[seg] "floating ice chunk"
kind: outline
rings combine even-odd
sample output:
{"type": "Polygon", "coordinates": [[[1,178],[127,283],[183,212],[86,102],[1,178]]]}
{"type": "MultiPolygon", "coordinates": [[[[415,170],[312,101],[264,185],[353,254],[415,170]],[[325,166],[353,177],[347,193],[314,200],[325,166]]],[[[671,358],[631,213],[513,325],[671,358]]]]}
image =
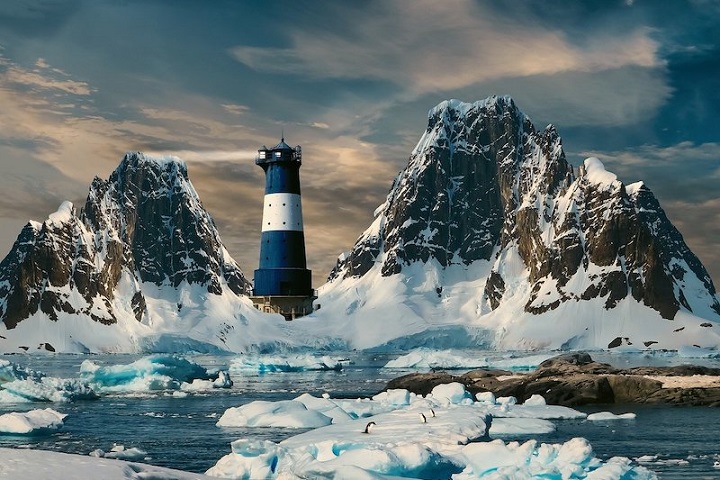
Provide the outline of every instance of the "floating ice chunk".
{"type": "Polygon", "coordinates": [[[598,421],[619,420],[636,419],[636,413],[626,413],[617,415],[610,412],[599,412],[590,414],[587,416],[587,420],[592,421],[598,421]]]}
{"type": "Polygon", "coordinates": [[[372,401],[381,402],[394,406],[398,407],[408,405],[410,404],[410,392],[405,389],[391,389],[380,393],[372,397],[372,401]]]}
{"type": "Polygon", "coordinates": [[[534,394],[524,402],[523,405],[528,406],[544,406],[546,405],[546,401],[544,397],[538,394],[534,394]]]}
{"type": "Polygon", "coordinates": [[[247,354],[233,359],[229,368],[231,372],[248,374],[285,373],[309,371],[340,371],[349,360],[309,354],[285,355],[257,355],[247,354]]]}
{"type": "Polygon", "coordinates": [[[284,449],[273,442],[263,440],[242,439],[232,442],[232,453],[223,457],[205,473],[209,476],[223,478],[268,480],[276,478],[276,471],[280,456],[284,454],[284,449]]]}
{"type": "Polygon", "coordinates": [[[539,364],[551,357],[551,355],[535,355],[520,357],[512,357],[492,358],[472,352],[460,350],[435,350],[427,348],[418,348],[387,362],[383,368],[391,369],[460,370],[467,370],[481,368],[507,368],[513,370],[528,370],[536,368],[539,364]]]}
{"type": "Polygon", "coordinates": [[[233,383],[228,372],[222,370],[218,372],[218,376],[213,382],[213,386],[216,388],[231,388],[233,385],[233,383]]]}
{"type": "Polygon", "coordinates": [[[438,385],[431,390],[431,398],[442,403],[457,404],[468,404],[473,402],[471,394],[467,392],[464,385],[458,382],[438,385]]]}
{"type": "Polygon", "coordinates": [[[517,400],[516,397],[512,396],[508,396],[504,397],[497,397],[495,402],[499,405],[509,406],[513,406],[517,404],[517,400]]]}
{"type": "Polygon", "coordinates": [[[536,406],[524,404],[522,405],[497,405],[488,409],[488,411],[493,417],[516,418],[557,419],[584,419],[588,415],[584,413],[569,407],[554,405],[540,405],[536,406]]]}
{"type": "Polygon", "coordinates": [[[65,402],[77,400],[83,400],[96,399],[97,395],[93,389],[86,382],[79,379],[64,379],[52,377],[29,377],[23,380],[16,380],[2,385],[3,390],[0,394],[0,401],[5,402],[21,401],[44,402],[65,402]]]}
{"type": "Polygon", "coordinates": [[[50,433],[54,432],[63,427],[65,415],[49,408],[32,410],[27,412],[12,412],[0,415],[0,433],[16,435],[34,435],[50,433]]]}
{"type": "Polygon", "coordinates": [[[475,397],[478,402],[493,405],[497,404],[496,403],[496,398],[493,392],[480,392],[475,395],[475,397]]]}
{"type": "Polygon", "coordinates": [[[319,412],[326,416],[330,417],[333,423],[338,423],[352,420],[359,417],[350,414],[333,400],[328,397],[318,398],[306,393],[294,399],[304,404],[308,410],[311,410],[319,412]]]}
{"type": "Polygon", "coordinates": [[[379,477],[370,477],[369,473],[398,477],[421,478],[450,478],[454,473],[459,473],[462,469],[458,464],[446,456],[442,455],[426,446],[418,443],[410,443],[401,445],[382,445],[376,444],[359,446],[342,451],[339,455],[316,466],[302,471],[306,478],[381,478],[379,477]],[[331,473],[349,472],[350,476],[335,475],[331,473]],[[351,467],[359,470],[345,470],[351,467]],[[365,476],[360,476],[364,470],[365,476]]]}
{"type": "Polygon", "coordinates": [[[98,397],[87,383],[77,379],[63,379],[45,376],[45,374],[28,369],[8,361],[0,360],[0,403],[43,402],[62,402],[80,399],[93,399],[98,397]]]}
{"type": "Polygon", "coordinates": [[[39,379],[45,376],[44,374],[30,370],[9,361],[0,359],[0,385],[16,380],[24,380],[30,378],[35,379],[39,379]]]}
{"type": "Polygon", "coordinates": [[[492,438],[509,436],[530,435],[545,434],[554,432],[556,428],[554,424],[548,420],[535,418],[499,418],[493,417],[489,433],[492,438]]]}
{"type": "Polygon", "coordinates": [[[332,422],[331,418],[317,411],[309,410],[302,402],[294,400],[287,400],[278,402],[254,401],[244,405],[227,409],[215,425],[222,427],[266,427],[289,428],[315,428],[328,425],[332,422]]]}
{"type": "Polygon", "coordinates": [[[135,461],[148,459],[147,452],[135,447],[127,448],[124,445],[114,444],[110,451],[106,452],[101,449],[97,449],[89,453],[89,456],[114,459],[135,461]]]}
{"type": "Polygon", "coordinates": [[[515,442],[505,443],[499,440],[485,443],[473,443],[463,447],[462,453],[467,465],[462,473],[453,477],[457,480],[468,480],[480,478],[508,479],[513,478],[549,478],[606,479],[618,479],[631,478],[637,480],[648,480],[657,478],[654,473],[642,467],[633,467],[627,458],[611,458],[605,464],[593,455],[592,449],[586,439],[576,438],[562,444],[542,444],[538,446],[536,441],[532,440],[522,444],[515,442]]]}
{"type": "MultiPolygon", "coordinates": [[[[127,365],[100,366],[89,360],[83,362],[80,369],[81,377],[88,382],[96,389],[101,392],[142,392],[166,390],[178,390],[184,382],[189,384],[197,380],[211,380],[214,387],[216,379],[221,386],[229,382],[229,375],[225,372],[217,372],[214,376],[203,367],[182,357],[175,355],[158,354],[145,357],[127,365]]],[[[206,386],[200,382],[197,387],[206,386]]]]}

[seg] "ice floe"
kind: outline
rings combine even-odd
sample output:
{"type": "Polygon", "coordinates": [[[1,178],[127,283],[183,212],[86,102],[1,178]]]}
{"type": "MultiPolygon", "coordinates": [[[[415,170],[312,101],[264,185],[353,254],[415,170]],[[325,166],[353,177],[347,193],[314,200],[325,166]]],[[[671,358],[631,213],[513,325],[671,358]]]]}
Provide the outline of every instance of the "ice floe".
{"type": "Polygon", "coordinates": [[[0,403],[47,402],[62,402],[97,399],[104,394],[143,393],[171,390],[177,392],[193,392],[232,387],[233,383],[227,371],[211,371],[180,356],[158,354],[141,358],[129,364],[121,365],[103,366],[89,360],[83,361],[80,367],[79,378],[59,378],[47,376],[43,373],[29,370],[8,361],[0,360],[0,403]]]}
{"type": "Polygon", "coordinates": [[[309,354],[265,355],[247,354],[234,358],[231,363],[229,369],[233,373],[240,373],[254,375],[260,375],[268,373],[285,373],[309,371],[340,371],[348,363],[348,359],[309,354]]]}
{"type": "Polygon", "coordinates": [[[35,435],[51,433],[59,430],[64,424],[64,419],[67,415],[58,412],[49,408],[44,409],[37,409],[25,412],[11,412],[0,415],[0,434],[21,435],[35,435]]]}
{"type": "Polygon", "coordinates": [[[588,415],[587,418],[588,421],[598,421],[621,420],[631,420],[636,418],[636,414],[634,413],[615,414],[610,412],[597,412],[588,415]]]}
{"type": "Polygon", "coordinates": [[[93,457],[115,459],[140,461],[149,459],[146,452],[136,447],[126,448],[124,445],[114,444],[112,448],[107,452],[101,449],[97,449],[89,453],[89,456],[93,457]]]}
{"type": "Polygon", "coordinates": [[[168,390],[199,390],[215,388],[229,388],[232,384],[229,374],[223,371],[217,372],[212,372],[198,364],[177,355],[157,354],[144,357],[126,365],[119,365],[101,366],[89,360],[83,361],[80,368],[81,378],[93,387],[96,391],[106,393],[148,392],[168,390]]]}
{"type": "Polygon", "coordinates": [[[480,355],[476,352],[459,350],[437,350],[426,348],[417,348],[386,363],[384,368],[393,369],[438,370],[468,370],[482,368],[489,368],[506,369],[514,371],[526,371],[536,368],[539,364],[553,356],[549,354],[523,355],[517,357],[512,355],[494,356],[480,355]]]}
{"type": "Polygon", "coordinates": [[[505,479],[522,478],[655,479],[655,474],[625,458],[613,458],[603,461],[595,457],[588,442],[580,438],[557,444],[507,442],[498,438],[522,436],[553,432],[556,426],[548,419],[585,418],[586,414],[570,408],[548,405],[539,394],[520,406],[512,396],[498,399],[491,395],[479,395],[474,400],[461,383],[438,385],[425,397],[400,389],[383,392],[369,399],[334,399],[327,395],[320,398],[304,394],[291,401],[265,402],[258,401],[228,409],[218,422],[218,426],[292,426],[313,429],[277,443],[245,437],[232,443],[232,452],[219,460],[206,474],[223,478],[369,478],[452,478],[458,480],[482,478],[505,479]],[[310,411],[323,416],[314,418],[310,411]]]}
{"type": "Polygon", "coordinates": [[[101,478],[105,480],[140,480],[145,479],[168,480],[212,480],[204,475],[137,463],[129,463],[118,459],[98,458],[91,458],[86,455],[77,455],[46,451],[4,448],[0,448],[0,464],[2,468],[0,476],[8,479],[41,480],[49,479],[60,480],[92,479],[101,478]]]}

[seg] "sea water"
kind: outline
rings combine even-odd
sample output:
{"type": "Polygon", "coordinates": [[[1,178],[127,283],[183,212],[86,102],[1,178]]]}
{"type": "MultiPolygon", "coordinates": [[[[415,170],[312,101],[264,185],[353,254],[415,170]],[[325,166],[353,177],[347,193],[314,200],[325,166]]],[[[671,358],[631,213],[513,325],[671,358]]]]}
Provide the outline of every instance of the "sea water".
{"type": "MultiPolygon", "coordinates": [[[[259,374],[246,373],[232,375],[233,387],[179,396],[167,391],[101,395],[100,399],[51,404],[41,403],[0,404],[0,413],[50,407],[68,415],[62,430],[51,435],[28,437],[0,436],[0,447],[43,449],[85,455],[97,449],[108,451],[116,444],[147,451],[146,463],[202,473],[230,451],[230,443],[239,438],[267,439],[277,442],[303,431],[277,428],[219,428],[214,424],[226,409],[256,400],[287,400],[306,392],[318,396],[328,392],[333,398],[369,397],[380,391],[389,380],[410,371],[383,369],[384,365],[399,354],[355,352],[338,356],[345,360],[341,371],[311,371],[259,374]]],[[[589,440],[597,456],[602,459],[619,456],[643,460],[643,465],[657,472],[662,479],[720,479],[720,470],[712,465],[720,460],[720,445],[717,441],[717,433],[720,429],[720,410],[703,407],[657,407],[630,405],[581,407],[584,412],[607,411],[618,413],[635,412],[637,419],[594,422],[583,420],[555,420],[556,430],[553,434],[531,436],[541,442],[563,443],[574,437],[583,437],[589,440]]],[[[141,357],[130,355],[11,355],[3,358],[22,366],[61,378],[78,378],[81,363],[88,359],[99,365],[126,365],[141,357]]],[[[628,355],[601,356],[597,359],[623,367],[650,363],[659,364],[690,363],[671,356],[651,359],[628,355]]],[[[235,356],[184,355],[189,359],[209,369],[228,369],[235,356]]],[[[701,362],[712,365],[718,361],[712,359],[701,362]]],[[[521,442],[529,437],[517,437],[521,442]]]]}

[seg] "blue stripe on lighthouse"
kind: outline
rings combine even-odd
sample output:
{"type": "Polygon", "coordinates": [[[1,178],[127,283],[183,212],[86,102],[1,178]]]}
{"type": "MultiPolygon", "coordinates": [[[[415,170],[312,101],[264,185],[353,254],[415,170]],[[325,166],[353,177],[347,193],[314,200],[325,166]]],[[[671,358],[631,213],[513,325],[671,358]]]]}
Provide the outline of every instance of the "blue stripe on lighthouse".
{"type": "Polygon", "coordinates": [[[260,269],[275,268],[306,268],[306,255],[304,243],[304,233],[301,231],[267,231],[262,233],[261,237],[260,260],[259,265],[260,269]]]}
{"type": "Polygon", "coordinates": [[[266,173],[266,185],[265,194],[280,193],[291,193],[300,195],[299,163],[271,163],[264,166],[266,173]]]}

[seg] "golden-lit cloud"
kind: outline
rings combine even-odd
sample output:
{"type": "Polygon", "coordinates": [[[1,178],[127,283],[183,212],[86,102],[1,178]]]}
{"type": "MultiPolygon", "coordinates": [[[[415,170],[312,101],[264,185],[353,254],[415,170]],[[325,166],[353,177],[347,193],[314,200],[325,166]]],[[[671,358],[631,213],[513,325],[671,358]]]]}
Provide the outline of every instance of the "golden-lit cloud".
{"type": "Polygon", "coordinates": [[[590,72],[632,66],[655,68],[664,65],[658,55],[659,44],[651,37],[649,28],[640,27],[621,35],[614,32],[603,35],[596,32],[582,47],[572,43],[559,32],[538,24],[526,23],[520,28],[494,10],[470,1],[455,1],[450,8],[442,2],[422,0],[410,2],[389,2],[375,6],[385,11],[362,12],[354,9],[346,30],[322,31],[290,30],[292,45],[286,48],[246,46],[235,46],[230,53],[243,64],[260,71],[308,76],[312,78],[368,78],[387,81],[403,87],[407,95],[415,96],[434,91],[447,91],[501,78],[556,74],[562,72],[590,72]]]}

